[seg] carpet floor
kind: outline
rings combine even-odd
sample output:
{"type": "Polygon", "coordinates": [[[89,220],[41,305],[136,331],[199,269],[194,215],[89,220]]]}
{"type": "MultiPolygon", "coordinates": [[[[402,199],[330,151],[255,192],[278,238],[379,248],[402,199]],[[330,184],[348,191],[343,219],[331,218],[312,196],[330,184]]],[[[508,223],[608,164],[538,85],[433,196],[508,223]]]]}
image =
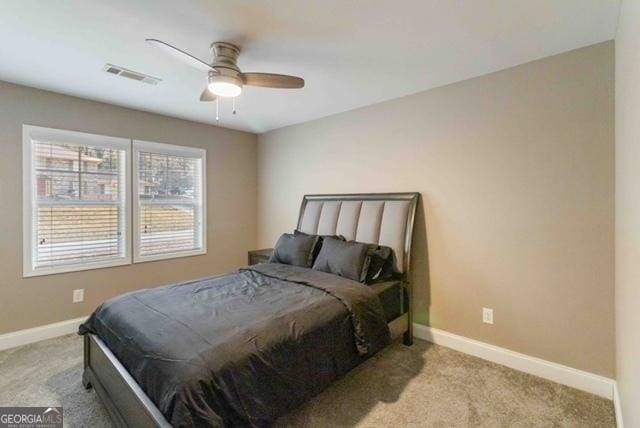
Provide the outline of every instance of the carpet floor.
{"type": "MultiPolygon", "coordinates": [[[[276,422],[277,427],[552,427],[615,427],[615,416],[611,401],[423,341],[417,341],[412,347],[394,344],[355,369],[324,392],[276,422]]],[[[82,339],[75,335],[69,335],[0,352],[0,406],[63,406],[65,427],[112,427],[109,418],[93,390],[86,391],[81,384],[82,360],[82,339]]]]}

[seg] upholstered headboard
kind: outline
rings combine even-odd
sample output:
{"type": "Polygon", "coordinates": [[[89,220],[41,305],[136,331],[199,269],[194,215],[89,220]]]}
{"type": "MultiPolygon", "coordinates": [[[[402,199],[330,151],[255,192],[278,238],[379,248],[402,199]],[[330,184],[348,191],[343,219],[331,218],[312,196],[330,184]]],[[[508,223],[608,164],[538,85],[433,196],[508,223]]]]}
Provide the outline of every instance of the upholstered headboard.
{"type": "Polygon", "coordinates": [[[411,243],[416,209],[419,193],[373,193],[364,194],[305,195],[301,205],[297,229],[306,233],[324,235],[342,235],[348,240],[384,245],[393,248],[395,256],[395,268],[398,272],[408,274],[410,267],[411,243]]]}

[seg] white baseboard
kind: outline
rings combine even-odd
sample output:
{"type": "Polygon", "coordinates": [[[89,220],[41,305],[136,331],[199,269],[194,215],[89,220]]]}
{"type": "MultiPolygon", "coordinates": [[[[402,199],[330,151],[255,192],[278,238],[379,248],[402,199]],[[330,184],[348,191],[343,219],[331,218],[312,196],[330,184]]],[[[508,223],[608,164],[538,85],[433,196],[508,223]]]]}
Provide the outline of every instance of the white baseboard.
{"type": "Polygon", "coordinates": [[[565,385],[609,399],[614,399],[615,380],[605,377],[516,352],[423,325],[414,323],[414,336],[421,339],[465,353],[530,374],[565,385]]]}
{"type": "Polygon", "coordinates": [[[55,323],[17,331],[0,335],[0,350],[4,350],[31,343],[72,333],[77,332],[79,325],[85,321],[87,316],[55,323]]]}
{"type": "Polygon", "coordinates": [[[614,382],[613,395],[613,400],[616,420],[616,424],[617,428],[624,428],[623,418],[621,405],[619,392],[617,382],[614,382]]]}

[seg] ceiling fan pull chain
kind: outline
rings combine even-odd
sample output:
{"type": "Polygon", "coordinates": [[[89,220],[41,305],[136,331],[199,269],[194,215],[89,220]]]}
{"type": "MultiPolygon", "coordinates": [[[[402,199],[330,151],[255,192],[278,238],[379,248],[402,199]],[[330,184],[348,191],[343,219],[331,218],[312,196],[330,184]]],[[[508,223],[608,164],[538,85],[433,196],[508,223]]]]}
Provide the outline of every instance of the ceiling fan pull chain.
{"type": "Polygon", "coordinates": [[[235,102],[236,97],[233,97],[232,100],[232,114],[235,115],[236,115],[236,111],[235,102]]]}
{"type": "Polygon", "coordinates": [[[215,101],[216,109],[216,121],[219,121],[219,102],[217,97],[215,101]]]}

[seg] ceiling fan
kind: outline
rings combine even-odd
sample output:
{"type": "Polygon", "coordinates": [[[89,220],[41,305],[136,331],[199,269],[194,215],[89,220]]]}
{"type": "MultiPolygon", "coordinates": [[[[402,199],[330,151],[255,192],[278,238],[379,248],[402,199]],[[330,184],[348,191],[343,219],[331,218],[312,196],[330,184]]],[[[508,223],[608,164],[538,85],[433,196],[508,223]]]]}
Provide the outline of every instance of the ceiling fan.
{"type": "Polygon", "coordinates": [[[243,85],[272,88],[285,88],[292,89],[304,87],[304,79],[299,77],[279,74],[250,72],[244,74],[237,65],[236,61],[241,49],[233,44],[222,42],[215,42],[211,44],[212,62],[208,63],[178,48],[158,39],[148,38],[147,42],[158,47],[188,64],[204,71],[208,71],[208,84],[200,96],[200,101],[206,102],[213,101],[218,97],[235,97],[241,94],[243,85]]]}

